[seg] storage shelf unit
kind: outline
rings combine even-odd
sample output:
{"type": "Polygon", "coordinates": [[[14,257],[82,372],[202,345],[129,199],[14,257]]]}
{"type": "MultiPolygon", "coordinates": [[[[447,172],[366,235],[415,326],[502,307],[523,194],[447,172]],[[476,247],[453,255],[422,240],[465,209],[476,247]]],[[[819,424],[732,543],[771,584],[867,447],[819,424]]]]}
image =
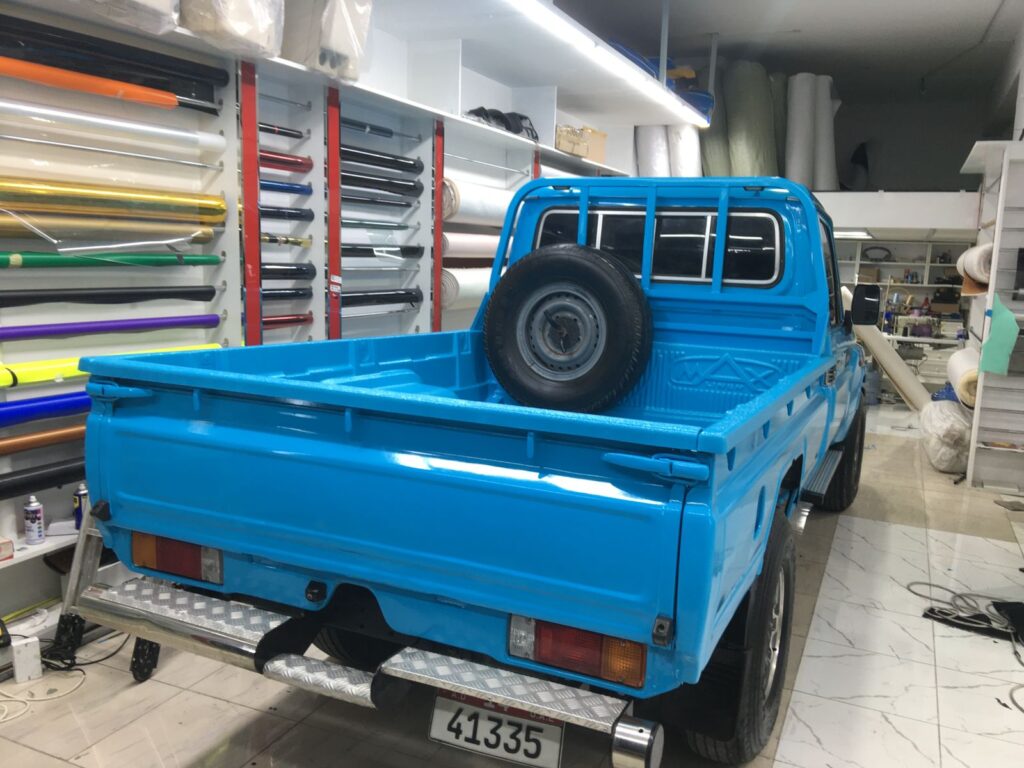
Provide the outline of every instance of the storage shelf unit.
{"type": "Polygon", "coordinates": [[[62,534],[48,536],[45,541],[39,544],[31,545],[26,543],[23,536],[17,537],[14,541],[14,557],[0,562],[0,570],[13,566],[21,564],[73,545],[77,540],[77,534],[62,534]]]}

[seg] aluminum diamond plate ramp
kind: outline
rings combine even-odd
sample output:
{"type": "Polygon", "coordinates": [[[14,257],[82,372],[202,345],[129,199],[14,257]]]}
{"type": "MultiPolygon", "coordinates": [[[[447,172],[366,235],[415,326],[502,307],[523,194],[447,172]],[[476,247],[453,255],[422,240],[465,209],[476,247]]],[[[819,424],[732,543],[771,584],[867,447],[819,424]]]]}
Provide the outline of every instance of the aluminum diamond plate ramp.
{"type": "Polygon", "coordinates": [[[407,648],[384,662],[380,671],[385,674],[479,698],[501,705],[514,707],[593,730],[611,733],[616,721],[626,708],[627,701],[535,678],[519,673],[492,667],[427,651],[407,648]]]}
{"type": "Polygon", "coordinates": [[[366,707],[374,707],[371,698],[371,686],[374,674],[351,668],[329,661],[315,659],[293,654],[285,654],[275,657],[264,666],[263,676],[302,689],[366,707]]]}
{"type": "Polygon", "coordinates": [[[100,602],[129,607],[144,613],[176,621],[184,625],[198,627],[256,646],[265,634],[285,621],[288,616],[257,608],[244,603],[199,595],[150,578],[140,577],[114,587],[89,587],[85,593],[89,598],[100,602]]]}

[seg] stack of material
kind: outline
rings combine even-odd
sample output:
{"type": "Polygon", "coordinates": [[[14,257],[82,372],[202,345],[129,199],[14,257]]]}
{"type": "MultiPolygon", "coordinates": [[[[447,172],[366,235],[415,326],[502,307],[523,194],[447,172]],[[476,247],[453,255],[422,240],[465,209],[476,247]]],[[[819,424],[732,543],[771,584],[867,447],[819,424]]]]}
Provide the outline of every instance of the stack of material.
{"type": "Polygon", "coordinates": [[[833,191],[839,188],[836,158],[834,120],[840,102],[834,98],[832,78],[826,75],[816,75],[809,73],[800,73],[788,78],[787,129],[785,146],[786,177],[819,191],[833,191]]]}
{"type": "Polygon", "coordinates": [[[774,125],[774,111],[771,86],[768,74],[763,66],[755,62],[737,61],[727,69],[724,76],[725,107],[728,114],[728,142],[731,172],[735,176],[777,176],[779,172],[774,125]]]}

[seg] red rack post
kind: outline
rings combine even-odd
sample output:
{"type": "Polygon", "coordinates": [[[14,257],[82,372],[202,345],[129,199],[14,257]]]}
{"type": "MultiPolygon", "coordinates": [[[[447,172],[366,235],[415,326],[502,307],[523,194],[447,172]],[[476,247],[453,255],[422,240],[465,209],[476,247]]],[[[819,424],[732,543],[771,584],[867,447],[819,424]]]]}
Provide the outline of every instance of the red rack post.
{"type": "Polygon", "coordinates": [[[442,323],[442,310],[441,299],[443,256],[443,191],[444,169],[444,122],[436,119],[434,130],[434,234],[432,268],[431,315],[431,331],[440,332],[442,323]]]}
{"type": "Polygon", "coordinates": [[[533,153],[532,174],[532,179],[537,179],[541,177],[541,169],[540,150],[535,149],[533,153]]]}
{"type": "Polygon", "coordinates": [[[246,345],[262,345],[261,267],[261,253],[259,201],[259,158],[258,97],[257,77],[255,67],[252,63],[242,62],[240,66],[239,91],[243,213],[242,218],[243,270],[245,321],[244,337],[246,345]]]}
{"type": "Polygon", "coordinates": [[[327,93],[326,137],[327,153],[327,204],[328,208],[327,229],[328,317],[328,339],[340,339],[342,334],[341,324],[342,294],[341,232],[340,115],[340,102],[339,91],[335,88],[328,88],[327,93]]]}

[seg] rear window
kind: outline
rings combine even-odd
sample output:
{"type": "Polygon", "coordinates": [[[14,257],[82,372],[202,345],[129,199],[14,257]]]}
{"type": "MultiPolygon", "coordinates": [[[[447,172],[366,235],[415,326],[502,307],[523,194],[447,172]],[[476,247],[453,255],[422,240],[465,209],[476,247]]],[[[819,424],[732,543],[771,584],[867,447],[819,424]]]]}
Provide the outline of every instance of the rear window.
{"type": "MultiPolygon", "coordinates": [[[[710,282],[716,235],[717,215],[711,212],[683,211],[661,211],[656,216],[652,279],[657,282],[710,282]]],[[[778,219],[768,212],[734,212],[729,214],[728,240],[723,267],[723,281],[727,284],[766,286],[776,283],[782,267],[782,246],[778,219]]],[[[588,244],[598,247],[617,258],[639,277],[641,272],[645,215],[640,211],[594,210],[588,220],[588,244]]],[[[577,242],[578,212],[553,210],[543,214],[536,246],[577,242]]]]}

